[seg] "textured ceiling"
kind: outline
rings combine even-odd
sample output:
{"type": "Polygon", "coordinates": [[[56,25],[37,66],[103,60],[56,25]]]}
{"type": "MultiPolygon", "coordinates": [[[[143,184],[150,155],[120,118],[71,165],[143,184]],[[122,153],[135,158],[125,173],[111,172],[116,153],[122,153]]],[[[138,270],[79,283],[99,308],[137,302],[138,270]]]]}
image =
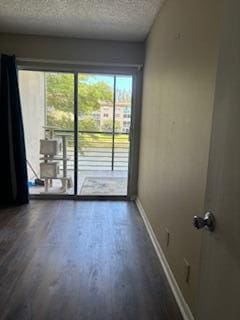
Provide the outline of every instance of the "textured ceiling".
{"type": "Polygon", "coordinates": [[[0,0],[0,32],[15,33],[46,35],[76,37],[82,38],[139,41],[145,39],[154,19],[158,12],[164,0],[0,0]]]}

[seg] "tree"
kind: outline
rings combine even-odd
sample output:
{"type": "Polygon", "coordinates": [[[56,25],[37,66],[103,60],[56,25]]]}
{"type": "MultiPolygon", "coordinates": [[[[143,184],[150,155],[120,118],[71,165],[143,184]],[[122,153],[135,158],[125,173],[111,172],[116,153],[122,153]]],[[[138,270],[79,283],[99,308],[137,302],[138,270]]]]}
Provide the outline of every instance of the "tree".
{"type": "MultiPolygon", "coordinates": [[[[104,120],[101,127],[102,130],[107,132],[111,132],[113,129],[113,120],[109,119],[108,120],[104,120]]],[[[115,131],[119,131],[121,129],[121,125],[119,121],[117,119],[115,122],[115,131]]]]}
{"type": "MultiPolygon", "coordinates": [[[[46,81],[47,121],[47,125],[58,127],[62,129],[73,129],[74,117],[73,118],[74,100],[74,78],[73,74],[63,73],[46,73],[46,81]]],[[[79,112],[87,118],[94,111],[100,110],[100,105],[101,101],[105,101],[109,102],[112,101],[112,87],[103,81],[91,82],[89,80],[92,76],[79,74],[78,79],[78,90],[79,112]]],[[[85,127],[81,130],[87,129],[90,130],[95,124],[87,119],[80,123],[85,127]],[[87,128],[88,123],[91,128],[87,128]]]]}
{"type": "Polygon", "coordinates": [[[74,117],[73,113],[60,110],[54,108],[50,108],[48,111],[47,116],[47,123],[49,126],[53,126],[62,129],[66,129],[73,130],[74,126],[74,117]]]}
{"type": "Polygon", "coordinates": [[[79,126],[80,130],[85,131],[99,131],[99,125],[96,120],[91,117],[92,116],[86,116],[88,117],[84,117],[84,119],[80,119],[79,122],[79,126]]]}
{"type": "Polygon", "coordinates": [[[88,81],[90,77],[91,76],[85,75],[80,75],[79,81],[78,98],[79,102],[80,112],[84,114],[90,114],[94,111],[99,111],[101,104],[100,106],[101,101],[110,102],[113,100],[113,95],[112,88],[108,84],[103,81],[101,81],[94,83],[88,81]]]}

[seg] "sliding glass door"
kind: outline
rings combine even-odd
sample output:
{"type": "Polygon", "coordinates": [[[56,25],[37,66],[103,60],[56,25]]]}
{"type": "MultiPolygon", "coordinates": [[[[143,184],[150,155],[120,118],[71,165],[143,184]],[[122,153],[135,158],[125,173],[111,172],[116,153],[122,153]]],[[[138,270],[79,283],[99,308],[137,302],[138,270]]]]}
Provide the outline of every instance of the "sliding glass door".
{"type": "Polygon", "coordinates": [[[104,196],[127,195],[128,182],[131,113],[132,105],[132,77],[100,74],[50,72],[25,70],[19,70],[19,79],[26,143],[29,184],[30,194],[60,194],[84,196],[104,196]]]}

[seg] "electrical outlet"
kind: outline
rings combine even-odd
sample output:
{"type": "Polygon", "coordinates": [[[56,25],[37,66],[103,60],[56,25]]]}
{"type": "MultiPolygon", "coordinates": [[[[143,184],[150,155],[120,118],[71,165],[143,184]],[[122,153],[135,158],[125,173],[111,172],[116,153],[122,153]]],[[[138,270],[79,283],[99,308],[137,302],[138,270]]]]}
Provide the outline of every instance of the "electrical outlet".
{"type": "Polygon", "coordinates": [[[189,263],[185,258],[183,259],[184,263],[184,276],[185,282],[189,283],[190,279],[190,272],[191,268],[189,263]]]}
{"type": "Polygon", "coordinates": [[[168,229],[166,228],[165,227],[166,237],[166,247],[168,247],[170,242],[170,233],[168,229]]]}

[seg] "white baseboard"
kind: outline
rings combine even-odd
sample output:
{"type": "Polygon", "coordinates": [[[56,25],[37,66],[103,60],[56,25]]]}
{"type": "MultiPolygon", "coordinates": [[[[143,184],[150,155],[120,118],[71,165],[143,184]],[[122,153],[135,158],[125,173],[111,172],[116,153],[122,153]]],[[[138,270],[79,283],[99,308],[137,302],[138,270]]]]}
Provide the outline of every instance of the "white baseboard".
{"type": "Polygon", "coordinates": [[[178,285],[169,265],[162,249],[155,235],[147,216],[143,208],[139,199],[138,197],[136,200],[136,204],[140,214],[143,220],[151,240],[156,252],[164,271],[172,291],[181,312],[184,320],[194,320],[194,318],[188,305],[178,285]]]}

